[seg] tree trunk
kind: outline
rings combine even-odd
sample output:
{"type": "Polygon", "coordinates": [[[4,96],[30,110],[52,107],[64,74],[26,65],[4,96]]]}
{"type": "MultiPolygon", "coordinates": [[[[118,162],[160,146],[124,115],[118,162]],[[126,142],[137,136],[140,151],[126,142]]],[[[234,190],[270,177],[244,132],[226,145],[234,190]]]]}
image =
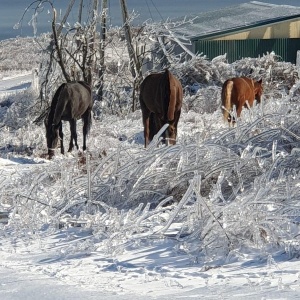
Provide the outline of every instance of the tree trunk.
{"type": "Polygon", "coordinates": [[[128,51],[130,62],[131,72],[134,79],[134,85],[133,100],[132,111],[135,111],[136,105],[136,89],[138,88],[142,78],[141,65],[139,61],[132,43],[132,37],[130,28],[128,20],[129,20],[128,15],[127,8],[125,0],[120,0],[121,7],[122,11],[124,32],[125,32],[125,37],[128,51]]]}

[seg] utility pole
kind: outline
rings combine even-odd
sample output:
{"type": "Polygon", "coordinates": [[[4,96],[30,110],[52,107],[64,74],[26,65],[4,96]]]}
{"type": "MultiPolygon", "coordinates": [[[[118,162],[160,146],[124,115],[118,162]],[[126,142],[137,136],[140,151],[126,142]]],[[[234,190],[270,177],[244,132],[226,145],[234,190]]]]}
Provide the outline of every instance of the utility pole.
{"type": "Polygon", "coordinates": [[[125,35],[126,42],[129,55],[131,71],[132,75],[134,79],[133,96],[133,100],[132,111],[135,111],[136,101],[135,92],[137,87],[138,87],[142,77],[141,68],[141,66],[132,43],[132,37],[130,28],[128,20],[129,20],[127,8],[125,0],[120,0],[121,7],[123,19],[123,24],[125,35]]]}
{"type": "Polygon", "coordinates": [[[75,0],[71,0],[69,3],[67,10],[64,16],[58,29],[57,30],[57,35],[59,36],[63,28],[64,24],[65,24],[68,17],[73,7],[75,0]]]}
{"type": "Polygon", "coordinates": [[[90,54],[89,58],[87,62],[88,70],[87,77],[87,81],[92,87],[92,76],[93,70],[95,67],[95,56],[96,58],[95,51],[96,32],[97,26],[98,6],[98,0],[93,0],[93,5],[92,20],[91,25],[92,23],[91,30],[91,37],[89,42],[90,54]]]}
{"type": "Polygon", "coordinates": [[[101,99],[102,101],[103,93],[103,83],[104,79],[105,63],[105,50],[106,30],[106,26],[107,10],[108,6],[107,4],[108,0],[102,0],[102,6],[101,19],[100,38],[100,50],[99,48],[100,64],[99,72],[98,74],[100,82],[97,94],[99,102],[101,99]]]}
{"type": "Polygon", "coordinates": [[[123,24],[125,35],[126,42],[130,59],[131,71],[133,77],[136,78],[140,69],[140,65],[132,43],[132,37],[130,27],[128,22],[129,18],[127,8],[126,1],[124,0],[120,0],[121,7],[123,20],[123,24]]]}

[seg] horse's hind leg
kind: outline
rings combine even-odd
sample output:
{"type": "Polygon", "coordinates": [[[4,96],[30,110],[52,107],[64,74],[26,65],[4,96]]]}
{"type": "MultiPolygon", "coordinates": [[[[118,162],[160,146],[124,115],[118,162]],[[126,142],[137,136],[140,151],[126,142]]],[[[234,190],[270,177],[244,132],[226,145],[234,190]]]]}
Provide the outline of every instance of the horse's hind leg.
{"type": "Polygon", "coordinates": [[[154,113],[151,113],[149,119],[149,139],[150,141],[153,140],[154,135],[158,132],[157,130],[157,126],[156,117],[154,113]]]}
{"type": "Polygon", "coordinates": [[[63,122],[60,122],[59,129],[60,144],[61,150],[61,154],[65,155],[64,154],[64,151],[63,138],[62,123],[63,122]]]}
{"type": "MultiPolygon", "coordinates": [[[[150,123],[149,125],[150,119],[150,115],[151,113],[149,109],[148,109],[143,101],[140,101],[142,113],[142,116],[144,128],[144,141],[145,149],[149,143],[150,139],[150,123]]],[[[152,119],[151,121],[153,122],[154,120],[152,119]]],[[[152,117],[155,118],[155,115],[152,117]]],[[[152,136],[152,133],[151,134],[152,136]]]]}
{"type": "Polygon", "coordinates": [[[240,97],[238,100],[237,107],[236,106],[237,112],[236,110],[237,116],[238,117],[240,117],[242,110],[243,106],[245,105],[246,101],[244,97],[240,97]]]}
{"type": "Polygon", "coordinates": [[[170,121],[169,122],[169,126],[167,130],[166,129],[167,135],[167,145],[174,145],[176,144],[177,134],[177,129],[178,123],[181,113],[181,109],[179,110],[174,112],[174,120],[170,121]]]}
{"type": "Polygon", "coordinates": [[[73,141],[74,139],[75,145],[78,151],[77,136],[76,125],[76,121],[77,120],[73,119],[69,122],[70,124],[70,128],[71,136],[69,146],[68,152],[71,152],[72,151],[74,146],[73,141]]]}
{"type": "Polygon", "coordinates": [[[180,117],[181,113],[181,109],[175,112],[175,120],[174,124],[175,130],[175,134],[174,139],[175,137],[174,145],[176,144],[177,136],[177,130],[178,124],[180,117]]]}
{"type": "Polygon", "coordinates": [[[86,138],[90,130],[92,119],[91,113],[91,109],[88,109],[84,114],[82,117],[83,123],[83,151],[87,150],[86,149],[86,138]]]}

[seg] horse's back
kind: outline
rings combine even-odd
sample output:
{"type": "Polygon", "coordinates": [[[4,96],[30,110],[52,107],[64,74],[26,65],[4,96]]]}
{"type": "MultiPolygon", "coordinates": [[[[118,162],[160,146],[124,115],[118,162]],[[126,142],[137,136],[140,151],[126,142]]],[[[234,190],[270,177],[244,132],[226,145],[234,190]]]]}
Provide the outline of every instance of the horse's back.
{"type": "Polygon", "coordinates": [[[231,82],[233,83],[232,86],[231,99],[233,104],[238,105],[241,101],[243,102],[247,100],[252,104],[254,100],[255,95],[254,92],[254,85],[253,80],[246,77],[239,77],[235,78],[232,78],[226,81],[226,87],[230,81],[231,82]]]}
{"type": "Polygon", "coordinates": [[[91,90],[88,84],[83,82],[68,82],[70,83],[65,83],[63,88],[60,93],[58,102],[56,108],[57,113],[61,112],[61,119],[65,121],[69,121],[73,119],[77,119],[81,118],[84,113],[89,109],[92,109],[93,102],[92,104],[91,90]]]}
{"type": "Polygon", "coordinates": [[[163,78],[163,73],[154,73],[149,75],[142,81],[140,88],[140,94],[144,100],[145,96],[147,98],[151,97],[156,94],[157,89],[161,84],[162,76],[163,78]]]}
{"type": "Polygon", "coordinates": [[[66,97],[74,97],[74,99],[69,99],[73,101],[78,101],[83,103],[87,105],[90,105],[92,101],[91,94],[91,90],[90,86],[86,83],[82,81],[77,81],[79,82],[71,82],[66,84],[67,93],[66,97]]]}
{"type": "Polygon", "coordinates": [[[246,103],[244,102],[248,101],[248,102],[251,107],[253,103],[255,98],[254,88],[254,84],[252,79],[246,77],[242,77],[240,78],[236,78],[234,82],[234,89],[235,97],[237,100],[238,101],[242,101],[241,105],[245,105],[246,103]]]}

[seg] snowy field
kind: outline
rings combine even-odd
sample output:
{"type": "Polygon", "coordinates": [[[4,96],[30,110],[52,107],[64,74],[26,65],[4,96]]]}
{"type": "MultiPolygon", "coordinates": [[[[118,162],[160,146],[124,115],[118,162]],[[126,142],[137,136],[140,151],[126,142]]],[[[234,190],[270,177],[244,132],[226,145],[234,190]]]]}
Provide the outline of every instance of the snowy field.
{"type": "Polygon", "coordinates": [[[25,90],[30,87],[33,75],[32,76],[31,72],[28,74],[21,74],[20,76],[6,77],[2,78],[0,82],[0,97],[2,98],[5,96],[12,95],[24,90],[25,90]]]}
{"type": "MultiPolygon", "coordinates": [[[[291,72],[274,84],[269,68],[263,75],[267,82],[263,103],[243,112],[242,117],[235,128],[229,128],[222,120],[220,105],[220,87],[212,84],[202,88],[194,96],[186,95],[184,109],[179,124],[178,145],[170,147],[156,147],[154,143],[145,151],[143,144],[141,113],[137,111],[121,117],[104,114],[94,122],[88,142],[88,152],[60,155],[58,149],[52,162],[45,158],[46,148],[44,128],[27,120],[32,97],[31,74],[0,79],[0,111],[1,115],[0,134],[0,300],[31,299],[256,299],[300,299],[299,222],[300,210],[299,142],[300,138],[298,79],[293,80],[288,89],[291,72]]],[[[271,64],[273,73],[286,71],[285,66],[271,64]]],[[[81,122],[78,122],[79,144],[82,145],[81,122]]],[[[223,64],[224,72],[232,66],[223,64]]],[[[68,126],[63,126],[68,140],[68,126]]]]}

